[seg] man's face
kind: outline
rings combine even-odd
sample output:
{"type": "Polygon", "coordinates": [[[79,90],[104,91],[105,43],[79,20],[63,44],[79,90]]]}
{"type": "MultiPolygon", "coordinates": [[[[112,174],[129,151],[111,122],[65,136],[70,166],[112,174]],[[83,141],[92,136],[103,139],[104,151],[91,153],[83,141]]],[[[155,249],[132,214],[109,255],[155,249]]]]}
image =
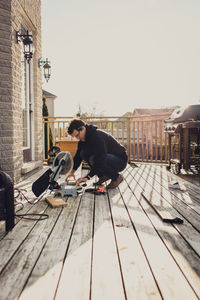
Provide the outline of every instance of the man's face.
{"type": "Polygon", "coordinates": [[[75,129],[74,130],[71,135],[71,136],[76,138],[80,140],[81,141],[85,141],[86,127],[84,126],[83,125],[80,131],[79,131],[75,129]]]}

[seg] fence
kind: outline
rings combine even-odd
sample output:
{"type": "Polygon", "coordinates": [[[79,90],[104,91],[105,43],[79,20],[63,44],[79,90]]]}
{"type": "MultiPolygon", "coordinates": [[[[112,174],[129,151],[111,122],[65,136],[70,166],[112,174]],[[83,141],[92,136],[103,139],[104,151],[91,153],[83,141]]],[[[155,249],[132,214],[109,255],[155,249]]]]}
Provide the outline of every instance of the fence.
{"type": "MultiPolygon", "coordinates": [[[[127,117],[105,117],[81,118],[87,123],[97,125],[99,128],[104,130],[116,138],[120,143],[126,147],[128,153],[129,161],[153,162],[159,162],[166,163],[168,158],[168,142],[166,134],[164,131],[164,121],[170,114],[164,114],[162,115],[143,115],[127,117]]],[[[44,144],[43,159],[47,160],[47,151],[50,147],[52,142],[53,146],[58,142],[70,141],[72,143],[77,143],[76,138],[72,138],[67,132],[70,121],[74,118],[70,117],[44,117],[43,122],[44,144]]]]}

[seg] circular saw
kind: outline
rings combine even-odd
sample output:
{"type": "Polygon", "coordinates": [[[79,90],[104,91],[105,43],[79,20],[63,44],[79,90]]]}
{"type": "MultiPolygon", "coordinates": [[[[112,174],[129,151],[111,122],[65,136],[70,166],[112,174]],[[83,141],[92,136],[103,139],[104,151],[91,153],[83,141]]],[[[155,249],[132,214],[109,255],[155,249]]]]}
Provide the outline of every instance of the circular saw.
{"type": "Polygon", "coordinates": [[[50,168],[34,182],[32,186],[32,190],[36,197],[39,197],[48,187],[51,191],[59,186],[57,182],[57,181],[60,175],[65,175],[69,174],[73,167],[73,160],[71,155],[70,152],[59,152],[54,159],[52,168],[50,168]]]}

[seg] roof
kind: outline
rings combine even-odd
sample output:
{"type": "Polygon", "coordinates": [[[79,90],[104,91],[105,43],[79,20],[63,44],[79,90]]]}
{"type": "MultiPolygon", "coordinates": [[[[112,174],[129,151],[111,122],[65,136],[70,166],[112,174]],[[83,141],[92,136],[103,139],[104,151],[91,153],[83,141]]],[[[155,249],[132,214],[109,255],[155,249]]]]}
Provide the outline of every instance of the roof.
{"type": "Polygon", "coordinates": [[[42,90],[42,94],[44,97],[48,99],[49,98],[53,99],[53,100],[57,98],[57,96],[51,93],[44,90],[42,90]]]}
{"type": "Polygon", "coordinates": [[[165,113],[172,113],[176,107],[171,107],[169,108],[161,108],[157,109],[151,108],[152,109],[144,108],[142,109],[138,108],[134,109],[133,114],[134,115],[159,115],[165,113]]]}

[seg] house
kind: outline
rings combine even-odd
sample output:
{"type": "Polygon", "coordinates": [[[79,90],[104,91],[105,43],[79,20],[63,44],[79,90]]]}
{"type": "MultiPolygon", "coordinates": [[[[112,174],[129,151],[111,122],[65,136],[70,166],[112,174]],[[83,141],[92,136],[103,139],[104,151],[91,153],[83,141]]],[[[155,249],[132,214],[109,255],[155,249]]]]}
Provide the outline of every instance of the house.
{"type": "Polygon", "coordinates": [[[55,95],[50,93],[50,92],[43,90],[42,91],[43,98],[47,99],[46,100],[46,104],[48,109],[48,112],[50,117],[54,117],[54,100],[58,97],[55,95]]]}
{"type": "Polygon", "coordinates": [[[41,0],[1,0],[0,5],[0,100],[0,170],[4,171],[12,177],[15,183],[20,181],[26,173],[38,167],[42,166],[42,153],[43,149],[42,142],[42,70],[39,66],[39,61],[41,57],[41,0]]]}
{"type": "Polygon", "coordinates": [[[164,132],[164,125],[163,127],[164,120],[168,118],[177,107],[161,108],[152,108],[148,109],[146,108],[135,108],[132,115],[132,119],[134,120],[134,128],[135,144],[138,145],[134,147],[138,147],[143,144],[143,150],[139,148],[137,150],[138,156],[143,155],[148,159],[151,157],[153,160],[163,158],[164,153],[166,148],[164,147],[165,143],[166,135],[164,132]]]}
{"type": "Polygon", "coordinates": [[[146,108],[135,108],[133,112],[132,116],[136,117],[139,116],[146,116],[144,115],[152,116],[156,116],[161,117],[159,116],[164,115],[168,116],[172,114],[171,113],[178,107],[176,106],[177,107],[163,108],[150,108],[152,109],[146,108]]]}

